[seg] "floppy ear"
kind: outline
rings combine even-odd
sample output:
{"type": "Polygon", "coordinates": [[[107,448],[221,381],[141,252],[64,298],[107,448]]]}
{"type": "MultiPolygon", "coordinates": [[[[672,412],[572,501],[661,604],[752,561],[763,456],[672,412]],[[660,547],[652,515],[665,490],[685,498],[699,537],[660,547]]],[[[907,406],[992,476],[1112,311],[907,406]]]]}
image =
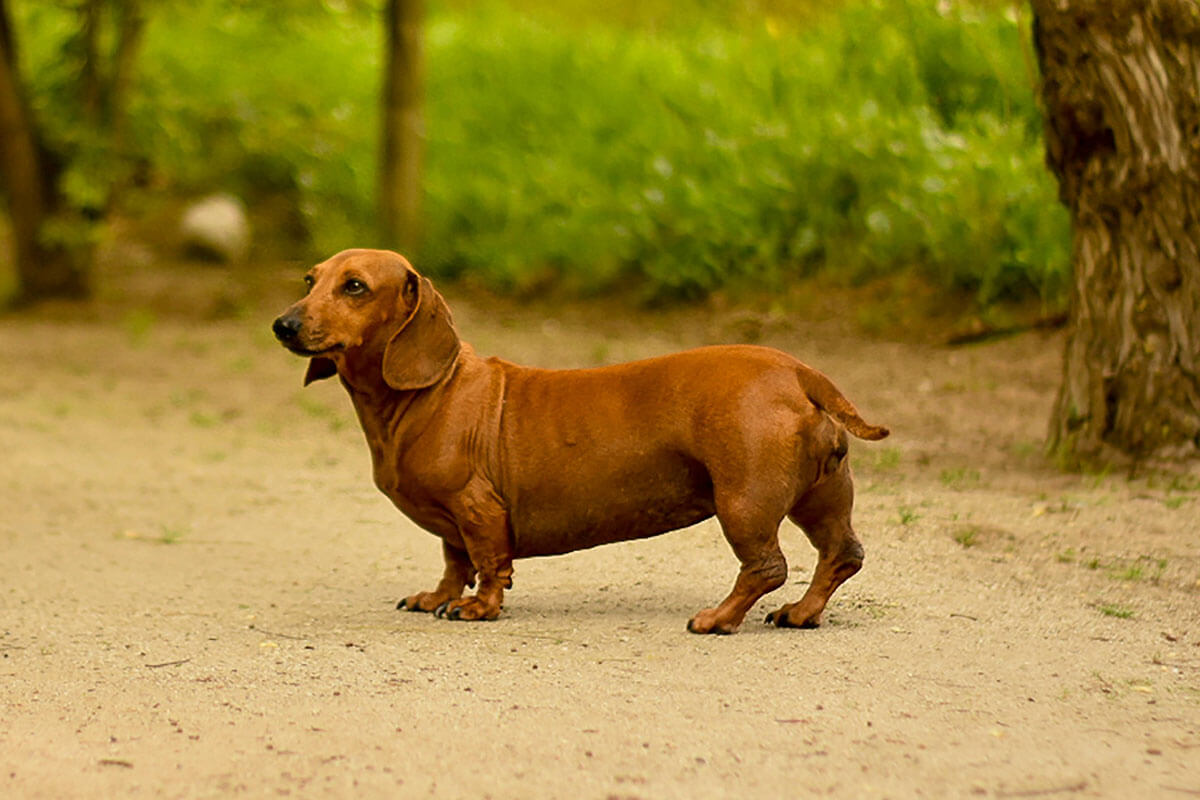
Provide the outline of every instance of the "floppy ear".
{"type": "Polygon", "coordinates": [[[428,387],[440,380],[452,366],[460,350],[460,342],[447,305],[428,279],[409,271],[400,301],[407,301],[411,310],[408,317],[386,345],[382,366],[383,378],[390,387],[397,390],[410,390],[428,387]]]}
{"type": "Polygon", "coordinates": [[[337,374],[336,366],[332,360],[324,357],[314,357],[310,359],[304,379],[304,387],[315,381],[325,379],[333,376],[337,374]]]}

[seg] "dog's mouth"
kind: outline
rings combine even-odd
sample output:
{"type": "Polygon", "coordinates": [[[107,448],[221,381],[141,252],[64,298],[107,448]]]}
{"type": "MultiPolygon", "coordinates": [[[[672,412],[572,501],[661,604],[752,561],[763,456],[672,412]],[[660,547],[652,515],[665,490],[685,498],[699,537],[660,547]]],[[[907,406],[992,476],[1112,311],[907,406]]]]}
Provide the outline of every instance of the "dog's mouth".
{"type": "Polygon", "coordinates": [[[327,356],[335,352],[339,352],[345,349],[345,345],[339,344],[321,348],[309,348],[298,342],[285,342],[284,347],[296,355],[307,357],[312,357],[327,356]]]}

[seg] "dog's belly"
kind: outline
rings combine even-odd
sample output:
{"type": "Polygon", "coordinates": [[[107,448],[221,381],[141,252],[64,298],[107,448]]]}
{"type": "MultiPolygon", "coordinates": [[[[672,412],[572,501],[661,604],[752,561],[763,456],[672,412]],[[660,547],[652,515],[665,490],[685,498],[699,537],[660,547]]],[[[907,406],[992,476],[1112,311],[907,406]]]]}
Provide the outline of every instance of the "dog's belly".
{"type": "Polygon", "coordinates": [[[682,459],[665,461],[660,458],[611,470],[597,470],[595,464],[588,465],[589,481],[580,483],[575,470],[566,464],[560,473],[543,476],[536,484],[525,487],[509,512],[515,557],[555,555],[609,543],[649,537],[688,526],[712,516],[714,512],[711,481],[702,465],[682,459]]]}

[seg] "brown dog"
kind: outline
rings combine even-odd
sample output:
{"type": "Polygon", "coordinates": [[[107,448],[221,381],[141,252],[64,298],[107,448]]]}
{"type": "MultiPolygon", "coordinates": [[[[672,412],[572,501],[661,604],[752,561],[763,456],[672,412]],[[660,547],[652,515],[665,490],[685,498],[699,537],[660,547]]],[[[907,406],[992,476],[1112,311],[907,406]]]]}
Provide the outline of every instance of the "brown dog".
{"type": "Polygon", "coordinates": [[[497,618],[505,588],[510,588],[514,558],[564,553],[611,542],[648,537],[694,524],[715,514],[742,567],[731,593],[717,608],[699,611],[687,625],[695,633],[733,633],[758,598],[784,584],[788,569],[778,542],[778,526],[786,515],[804,530],[819,553],[814,577],[803,598],[769,614],[767,622],[790,627],[815,627],[834,589],[860,569],[864,552],[850,525],[853,494],[846,429],[864,440],[887,437],[888,429],[869,425],[825,376],[780,351],[752,346],[708,347],[662,357],[597,369],[553,370],[524,367],[496,358],[483,359],[459,339],[443,297],[403,257],[387,251],[347,250],[314,267],[305,277],[310,292],[273,322],[274,335],[292,352],[311,358],[304,384],[337,374],[350,395],[370,448],[376,486],[418,525],[442,538],[446,570],[436,589],[403,598],[397,607],[465,621],[497,618]],[[461,597],[478,580],[476,595],[461,597]]]}

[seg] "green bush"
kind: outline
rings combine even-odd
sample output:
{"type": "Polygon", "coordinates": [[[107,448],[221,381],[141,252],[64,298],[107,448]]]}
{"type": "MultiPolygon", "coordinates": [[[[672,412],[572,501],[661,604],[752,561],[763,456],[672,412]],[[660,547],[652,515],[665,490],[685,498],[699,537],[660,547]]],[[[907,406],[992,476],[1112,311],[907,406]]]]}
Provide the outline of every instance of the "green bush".
{"type": "MultiPolygon", "coordinates": [[[[1044,165],[1031,68],[1012,9],[990,10],[970,4],[861,0],[796,21],[749,14],[739,21],[699,0],[676,4],[671,24],[605,24],[545,14],[533,18],[497,1],[434,7],[427,22],[426,243],[418,259],[425,270],[441,276],[466,276],[505,290],[533,290],[554,282],[583,294],[631,285],[653,299],[692,298],[731,284],[778,287],[819,269],[857,280],[911,270],[948,289],[974,291],[981,303],[1032,294],[1052,303],[1062,298],[1070,234],[1044,165]]],[[[316,254],[377,242],[373,227],[382,33],[375,12],[359,3],[288,4],[286,14],[248,4],[209,0],[157,16],[149,30],[132,110],[134,135],[159,172],[180,187],[290,191],[303,212],[316,254]]]]}
{"type": "Polygon", "coordinates": [[[655,295],[691,297],[733,282],[778,285],[814,269],[837,270],[854,280],[914,268],[946,288],[976,290],[981,302],[1036,292],[1053,301],[1062,291],[1068,233],[1042,160],[1039,119],[1016,20],[967,8],[945,13],[896,1],[852,5],[800,32],[776,35],[764,24],[734,30],[703,24],[658,35],[615,28],[551,29],[494,7],[483,15],[435,19],[431,26],[429,238],[425,259],[432,268],[453,273],[470,272],[502,286],[543,280],[546,272],[585,291],[633,279],[655,295]]]}

